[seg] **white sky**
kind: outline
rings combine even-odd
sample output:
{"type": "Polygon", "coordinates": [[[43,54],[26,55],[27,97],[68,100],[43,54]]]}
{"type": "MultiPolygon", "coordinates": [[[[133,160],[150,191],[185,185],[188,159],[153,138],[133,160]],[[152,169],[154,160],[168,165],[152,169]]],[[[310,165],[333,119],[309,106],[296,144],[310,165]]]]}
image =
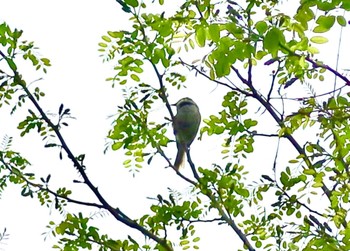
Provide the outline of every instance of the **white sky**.
{"type": "MultiPolygon", "coordinates": [[[[70,126],[62,132],[75,154],[85,153],[88,173],[101,192],[131,217],[139,217],[148,210],[149,201],[145,196],[154,197],[159,193],[166,193],[167,186],[184,191],[188,186],[169,169],[164,169],[164,161],[145,169],[135,178],[122,167],[120,158],[113,151],[106,155],[102,154],[104,147],[106,134],[111,127],[111,120],[107,120],[108,116],[116,113],[116,105],[122,103],[120,90],[111,88],[110,83],[104,82],[106,78],[112,76],[111,66],[103,64],[97,49],[102,36],[109,30],[118,30],[128,25],[128,19],[114,0],[92,1],[53,1],[37,0],[33,1],[13,0],[1,1],[1,13],[0,20],[5,20],[10,26],[24,31],[24,39],[35,42],[41,55],[50,59],[52,64],[47,75],[33,75],[31,66],[22,67],[23,72],[28,74],[27,81],[31,82],[40,77],[44,77],[39,85],[47,96],[40,103],[46,111],[56,112],[61,103],[70,108],[77,120],[68,121],[70,126]]],[[[4,192],[0,201],[0,230],[6,227],[10,237],[0,248],[7,251],[30,250],[49,250],[54,242],[51,238],[44,242],[42,233],[46,231],[45,227],[52,218],[59,223],[60,215],[40,206],[36,200],[21,197],[19,188],[11,186],[4,192]]],[[[72,180],[77,178],[76,172],[68,160],[58,161],[58,151],[44,149],[42,140],[34,133],[23,138],[18,138],[17,124],[23,117],[24,113],[15,114],[14,118],[8,117],[3,110],[0,115],[0,122],[1,138],[5,133],[15,137],[13,148],[19,151],[30,160],[33,169],[44,177],[49,173],[53,173],[51,181],[56,187],[65,185],[78,191],[74,198],[94,198],[83,185],[72,184],[72,180]]],[[[124,227],[113,219],[106,217],[94,224],[108,227],[108,232],[115,233],[114,238],[123,238],[128,234],[141,235],[137,232],[124,227]]],[[[210,90],[202,95],[203,100],[198,102],[205,103],[215,86],[211,85],[210,90]]],[[[188,91],[176,95],[171,101],[175,102],[188,91]]],[[[175,144],[169,155],[175,155],[175,144]]],[[[165,112],[164,108],[159,106],[160,112],[165,112]]],[[[91,209],[84,212],[94,212],[98,210],[91,209]]],[[[211,243],[209,239],[201,243],[211,243]]]]}
{"type": "MultiPolygon", "coordinates": [[[[110,84],[104,80],[112,75],[111,66],[103,63],[99,55],[97,44],[108,30],[118,30],[128,25],[128,17],[121,10],[115,0],[86,1],[78,0],[73,1],[65,0],[58,1],[38,0],[1,0],[1,12],[0,21],[4,20],[13,28],[24,29],[24,38],[35,42],[43,56],[51,59],[52,65],[48,70],[48,74],[43,76],[44,80],[39,82],[40,87],[47,95],[41,102],[44,110],[56,112],[61,103],[70,108],[77,120],[69,121],[70,126],[62,131],[74,154],[85,153],[88,173],[103,194],[130,216],[137,218],[147,211],[148,201],[145,196],[155,197],[159,193],[165,194],[168,186],[183,191],[188,186],[169,169],[164,169],[164,161],[154,162],[151,166],[144,168],[134,179],[122,166],[120,156],[113,152],[103,155],[105,136],[110,128],[111,120],[107,120],[108,116],[116,113],[116,105],[121,103],[119,88],[112,89],[110,84]]],[[[45,231],[45,227],[51,219],[59,221],[58,214],[40,206],[36,200],[20,197],[20,189],[11,186],[4,192],[0,201],[0,231],[6,226],[10,235],[8,240],[0,248],[7,251],[30,250],[49,250],[54,242],[51,238],[44,242],[41,234],[45,231]]],[[[44,149],[42,140],[34,133],[22,139],[17,137],[19,132],[15,129],[19,120],[23,117],[23,113],[18,113],[13,119],[4,114],[3,108],[0,113],[0,138],[6,133],[15,137],[14,149],[23,153],[33,164],[32,169],[46,177],[47,173],[53,173],[52,182],[55,186],[67,186],[73,190],[73,197],[91,199],[93,195],[82,185],[72,184],[72,180],[77,178],[75,171],[68,160],[59,161],[57,150],[44,149]]],[[[174,102],[190,93],[201,109],[203,119],[222,101],[218,99],[213,100],[213,95],[220,96],[220,90],[215,90],[215,86],[211,84],[203,89],[204,81],[195,79],[194,86],[176,93],[170,99],[174,102]],[[202,93],[197,92],[198,86],[202,89],[202,93]]],[[[207,232],[207,238],[203,238],[200,243],[201,250],[215,250],[217,243],[223,243],[227,246],[232,246],[234,233],[222,226],[218,227],[212,225],[210,229],[206,228],[201,232],[207,232]]],[[[200,165],[208,165],[211,153],[220,152],[218,139],[211,140],[205,139],[201,142],[194,142],[192,149],[192,157],[200,165]]],[[[114,238],[121,238],[129,234],[140,236],[137,232],[124,227],[113,219],[106,217],[95,223],[114,234],[114,238]]],[[[261,172],[270,170],[270,164],[265,167],[259,162],[259,168],[261,172]]],[[[27,82],[36,80],[37,76],[28,72],[27,82]]],[[[164,107],[157,107],[156,113],[165,114],[164,107]]],[[[173,149],[169,149],[169,156],[175,155],[175,144],[173,149]]],[[[272,156],[264,156],[266,163],[270,163],[272,156]]],[[[333,54],[325,56],[334,60],[333,54]]],[[[184,170],[184,174],[189,174],[189,170],[184,170]]]]}

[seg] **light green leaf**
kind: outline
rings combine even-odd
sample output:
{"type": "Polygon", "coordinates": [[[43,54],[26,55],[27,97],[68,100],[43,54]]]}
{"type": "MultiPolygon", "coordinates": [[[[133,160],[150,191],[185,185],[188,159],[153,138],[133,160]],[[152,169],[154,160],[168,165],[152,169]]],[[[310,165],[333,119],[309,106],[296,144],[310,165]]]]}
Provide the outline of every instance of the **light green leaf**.
{"type": "Polygon", "coordinates": [[[311,42],[319,44],[323,44],[328,42],[328,39],[326,37],[320,36],[315,36],[310,39],[311,41],[311,42]]]}
{"type": "Polygon", "coordinates": [[[317,26],[313,29],[314,34],[315,33],[323,33],[329,31],[329,28],[327,28],[319,25],[317,26]]]}
{"type": "Polygon", "coordinates": [[[314,175],[316,173],[314,169],[305,169],[303,172],[304,174],[309,175],[314,175]]]}
{"type": "Polygon", "coordinates": [[[181,246],[188,245],[189,243],[189,241],[187,240],[182,240],[180,243],[181,246]]]}
{"type": "Polygon", "coordinates": [[[125,35],[124,34],[123,32],[117,32],[110,31],[106,32],[109,33],[107,34],[113,38],[121,38],[125,35]]]}
{"type": "Polygon", "coordinates": [[[111,38],[107,36],[104,35],[103,37],[102,35],[102,39],[107,42],[111,42],[111,38]]]}
{"type": "Polygon", "coordinates": [[[116,151],[117,150],[121,148],[124,144],[123,142],[115,142],[112,146],[112,150],[116,151]]]}
{"type": "Polygon", "coordinates": [[[220,37],[220,28],[218,24],[213,24],[208,27],[209,37],[210,37],[212,41],[217,42],[219,41],[220,37]]]}
{"type": "Polygon", "coordinates": [[[140,80],[140,79],[136,74],[132,74],[130,75],[131,79],[132,79],[137,82],[141,81],[140,80]]]}
{"type": "Polygon", "coordinates": [[[338,24],[344,27],[346,26],[346,18],[345,20],[344,16],[337,16],[337,20],[338,24]]]}
{"type": "Polygon", "coordinates": [[[196,48],[195,47],[195,45],[192,39],[189,39],[189,43],[192,49],[196,48]]]}
{"type": "Polygon", "coordinates": [[[279,50],[280,44],[280,43],[284,43],[285,39],[283,34],[280,30],[276,28],[272,28],[272,29],[268,31],[263,41],[263,44],[264,48],[274,56],[277,56],[277,51],[279,50]]]}
{"type": "Polygon", "coordinates": [[[102,42],[98,43],[99,46],[105,48],[107,47],[107,44],[106,44],[102,42]]]}
{"type": "Polygon", "coordinates": [[[198,242],[200,239],[200,237],[195,237],[193,240],[193,242],[198,242]]]}
{"type": "Polygon", "coordinates": [[[313,31],[316,33],[319,33],[326,32],[331,29],[335,22],[335,16],[330,16],[320,15],[316,21],[316,23],[319,25],[315,27],[313,31]]]}
{"type": "Polygon", "coordinates": [[[319,52],[320,51],[316,48],[311,46],[309,46],[307,50],[309,52],[312,54],[318,54],[319,52]]]}
{"type": "Polygon", "coordinates": [[[266,54],[267,56],[267,52],[265,51],[260,51],[262,50],[258,51],[257,50],[255,57],[257,58],[255,59],[261,60],[266,54]]]}
{"type": "Polygon", "coordinates": [[[200,28],[196,30],[195,37],[197,43],[200,47],[204,47],[206,42],[206,32],[205,28],[201,26],[200,28]]]}
{"type": "Polygon", "coordinates": [[[260,35],[263,35],[266,31],[268,27],[266,23],[267,22],[262,21],[258,21],[255,26],[256,29],[260,35]]]}
{"type": "Polygon", "coordinates": [[[41,58],[40,60],[42,61],[45,66],[51,66],[50,61],[49,59],[45,58],[41,58]]]}

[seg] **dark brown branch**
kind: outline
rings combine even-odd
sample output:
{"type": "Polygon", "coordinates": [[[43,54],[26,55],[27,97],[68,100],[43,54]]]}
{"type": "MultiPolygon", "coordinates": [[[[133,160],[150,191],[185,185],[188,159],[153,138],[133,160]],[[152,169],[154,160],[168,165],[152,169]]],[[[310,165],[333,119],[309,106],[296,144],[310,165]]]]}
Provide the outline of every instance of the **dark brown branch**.
{"type": "MultiPolygon", "coordinates": [[[[246,83],[251,90],[252,90],[254,98],[256,98],[269,112],[280,126],[284,126],[283,123],[271,108],[270,104],[269,104],[268,100],[266,101],[258,94],[252,84],[251,69],[250,67],[252,66],[251,61],[249,61],[248,72],[248,79],[245,79],[236,68],[232,67],[231,67],[242,81],[242,82],[246,83]]],[[[285,136],[292,144],[297,150],[298,152],[304,156],[305,156],[304,159],[307,164],[307,166],[312,167],[312,165],[309,159],[307,158],[305,153],[301,146],[297,143],[293,136],[289,135],[285,135],[285,136]]],[[[296,202],[300,205],[304,207],[311,212],[321,216],[323,215],[312,209],[305,204],[297,200],[296,202]]],[[[329,199],[330,197],[330,192],[328,188],[323,184],[322,188],[329,199]]],[[[290,196],[284,190],[280,188],[287,197],[290,198],[290,196]]],[[[271,91],[273,87],[271,85],[271,89],[268,96],[271,94],[271,91]]],[[[272,85],[273,85],[275,77],[273,80],[272,85]]]]}
{"type": "MultiPolygon", "coordinates": [[[[166,240],[158,237],[140,225],[135,221],[126,216],[119,208],[114,208],[106,201],[102,195],[98,190],[92,183],[88,177],[83,166],[79,162],[75,157],[65,141],[57,126],[53,124],[51,120],[47,116],[45,112],[44,112],[35,98],[28,89],[24,80],[23,81],[17,71],[13,70],[14,75],[13,77],[15,83],[22,87],[24,91],[30,100],[36,108],[42,117],[42,118],[54,132],[58,138],[60,142],[62,147],[67,154],[68,158],[73,162],[74,167],[78,170],[82,177],[85,183],[95,195],[101,203],[105,209],[106,209],[119,221],[132,228],[136,229],[149,238],[155,241],[161,245],[164,249],[168,251],[173,251],[172,247],[168,244],[166,240]]],[[[6,61],[7,59],[4,53],[0,50],[0,54],[6,61]]]]}
{"type": "MultiPolygon", "coordinates": [[[[240,73],[235,67],[231,66],[231,67],[236,73],[243,83],[246,83],[247,85],[251,90],[253,94],[253,97],[261,103],[270,114],[273,118],[278,124],[281,128],[285,127],[283,120],[278,116],[272,107],[271,104],[262,97],[248,80],[243,77],[240,73]]],[[[313,166],[303,149],[292,135],[288,134],[282,136],[286,138],[287,138],[300,155],[304,157],[303,158],[308,168],[313,168],[313,166]]],[[[324,183],[322,187],[323,192],[327,195],[328,199],[330,199],[331,195],[330,191],[324,183]]]]}
{"type": "Polygon", "coordinates": [[[174,115],[172,111],[171,106],[168,100],[166,95],[165,88],[163,80],[163,75],[161,74],[160,73],[156,65],[150,60],[148,60],[151,64],[155,72],[159,82],[160,86],[160,93],[161,91],[160,97],[166,105],[167,108],[171,117],[172,122],[174,119],[174,115]]]}
{"type": "MultiPolygon", "coordinates": [[[[304,203],[303,203],[298,199],[296,199],[295,202],[301,206],[305,208],[310,212],[322,217],[324,217],[324,215],[315,210],[314,210],[304,203]]],[[[288,199],[292,199],[291,198],[288,193],[279,187],[280,189],[283,193],[288,199]]],[[[334,216],[328,215],[327,216],[327,217],[331,217],[331,218],[334,216]]]]}
{"type": "Polygon", "coordinates": [[[193,162],[192,161],[190,154],[190,152],[189,148],[186,148],[186,155],[188,162],[189,163],[193,174],[196,179],[196,180],[200,182],[200,178],[197,171],[195,166],[193,162]]]}
{"type": "Polygon", "coordinates": [[[45,187],[41,184],[38,184],[33,182],[28,179],[21,173],[13,172],[12,168],[8,165],[3,158],[0,158],[0,161],[5,167],[11,173],[15,175],[24,180],[27,185],[38,188],[38,190],[45,191],[55,196],[55,197],[67,200],[67,201],[75,204],[82,205],[86,206],[99,208],[101,209],[105,208],[103,205],[95,203],[81,201],[64,196],[58,194],[52,190],[47,187],[45,187]]]}
{"type": "Polygon", "coordinates": [[[306,61],[310,62],[313,66],[315,68],[323,68],[329,71],[335,75],[337,77],[338,77],[344,81],[346,85],[350,86],[350,80],[345,76],[341,74],[337,71],[328,65],[318,62],[315,61],[309,57],[306,57],[306,61]]]}
{"type": "MultiPolygon", "coordinates": [[[[152,62],[150,58],[146,57],[147,60],[149,61],[153,68],[155,72],[159,82],[160,86],[160,97],[166,105],[172,120],[173,122],[174,116],[172,110],[166,95],[165,87],[163,81],[163,74],[160,74],[160,73],[156,65],[152,62]]],[[[139,15],[135,14],[134,15],[134,16],[140,26],[140,29],[143,37],[142,41],[147,45],[149,45],[148,39],[143,25],[139,18],[139,15]]]]}
{"type": "MultiPolygon", "coordinates": [[[[128,217],[118,208],[114,208],[106,201],[102,195],[98,190],[92,183],[86,174],[85,170],[74,156],[70,149],[66,143],[58,128],[54,125],[41,108],[36,100],[31,93],[21,81],[21,85],[27,95],[39,112],[44,120],[49,126],[49,127],[53,129],[59,140],[63,148],[67,154],[69,159],[73,162],[74,165],[78,170],[82,177],[84,181],[91,190],[106,209],[118,220],[130,227],[138,230],[146,236],[160,244],[168,251],[172,251],[172,248],[167,244],[166,240],[160,238],[138,224],[133,220],[128,217]]],[[[16,74],[17,78],[19,78],[18,74],[16,74]]]]}
{"type": "MultiPolygon", "coordinates": [[[[205,192],[202,190],[203,193],[212,201],[213,207],[217,209],[219,213],[219,214],[222,218],[234,231],[239,237],[247,248],[251,251],[255,250],[253,246],[251,244],[247,237],[239,228],[236,224],[234,220],[226,213],[220,204],[217,200],[214,195],[212,195],[210,191],[205,192]]],[[[194,70],[199,74],[212,81],[220,85],[226,86],[227,87],[238,92],[246,95],[247,96],[252,96],[252,94],[243,90],[231,86],[215,79],[211,79],[211,78],[196,67],[185,62],[180,58],[180,63],[185,66],[187,66],[190,70],[194,70]]],[[[192,160],[188,148],[186,152],[186,153],[188,161],[190,165],[193,174],[196,179],[198,180],[199,184],[201,184],[201,180],[199,176],[195,166],[192,160]]]]}
{"type": "MultiPolygon", "coordinates": [[[[312,58],[308,56],[304,59],[310,63],[311,63],[314,68],[322,68],[327,70],[334,74],[337,78],[338,77],[344,81],[346,85],[350,86],[350,80],[345,76],[341,74],[336,70],[331,67],[330,66],[320,62],[318,62],[312,59],[312,58]]],[[[292,51],[286,46],[285,45],[280,43],[279,45],[291,55],[298,56],[296,57],[301,57],[300,55],[292,51]]]]}
{"type": "Polygon", "coordinates": [[[241,81],[241,82],[245,84],[249,87],[250,87],[249,84],[248,80],[242,76],[238,69],[236,68],[232,65],[231,64],[231,69],[234,71],[237,76],[241,81]]]}
{"type": "Polygon", "coordinates": [[[176,173],[179,176],[183,179],[191,184],[196,187],[197,185],[198,184],[194,181],[190,179],[185,176],[175,168],[173,164],[170,160],[165,154],[162,149],[158,148],[157,150],[161,155],[168,163],[169,166],[173,168],[173,169],[176,173]]]}
{"type": "MultiPolygon", "coordinates": [[[[217,200],[213,194],[212,194],[209,189],[206,193],[203,189],[202,191],[203,193],[204,194],[210,199],[212,203],[214,208],[218,209],[219,214],[222,218],[234,231],[237,234],[249,251],[253,251],[255,250],[251,244],[250,243],[247,237],[238,227],[233,219],[231,219],[230,215],[226,213],[225,212],[221,205],[217,200]]],[[[190,165],[195,178],[198,180],[199,184],[201,184],[201,179],[199,176],[195,166],[193,162],[192,161],[189,150],[188,148],[186,151],[187,158],[190,165]]]]}
{"type": "Polygon", "coordinates": [[[279,60],[278,63],[277,69],[274,73],[273,71],[272,77],[270,89],[267,95],[267,101],[270,101],[272,92],[275,85],[275,82],[277,75],[279,72],[281,62],[279,60]]]}

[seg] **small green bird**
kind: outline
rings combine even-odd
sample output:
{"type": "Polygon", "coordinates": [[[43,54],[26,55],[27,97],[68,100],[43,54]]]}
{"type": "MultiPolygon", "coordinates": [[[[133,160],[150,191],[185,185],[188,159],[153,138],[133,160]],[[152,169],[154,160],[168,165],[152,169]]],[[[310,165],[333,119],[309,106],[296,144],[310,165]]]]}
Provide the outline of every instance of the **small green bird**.
{"type": "Polygon", "coordinates": [[[200,125],[201,117],[197,104],[190,98],[186,97],[181,99],[175,104],[177,109],[177,113],[174,118],[173,124],[174,134],[175,134],[178,151],[175,159],[174,168],[179,171],[180,166],[184,165],[184,159],[186,150],[188,149],[196,136],[200,125]]]}

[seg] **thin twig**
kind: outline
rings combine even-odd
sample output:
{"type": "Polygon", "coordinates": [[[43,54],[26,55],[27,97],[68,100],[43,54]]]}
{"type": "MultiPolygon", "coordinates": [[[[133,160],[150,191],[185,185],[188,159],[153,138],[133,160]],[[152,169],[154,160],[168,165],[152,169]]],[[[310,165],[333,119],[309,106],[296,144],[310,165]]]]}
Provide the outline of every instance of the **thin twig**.
{"type": "Polygon", "coordinates": [[[157,150],[161,155],[168,163],[169,166],[173,168],[174,171],[175,169],[176,174],[186,181],[190,183],[191,184],[196,187],[197,185],[198,184],[194,181],[190,179],[185,176],[180,172],[176,169],[168,157],[167,157],[162,149],[158,148],[157,150]]]}
{"type": "MultiPolygon", "coordinates": [[[[303,100],[307,100],[311,98],[316,98],[329,95],[329,94],[333,94],[333,93],[342,89],[347,86],[346,84],[342,86],[337,88],[337,89],[323,93],[316,95],[310,96],[298,97],[294,98],[288,97],[283,97],[283,99],[288,100],[295,101],[299,101],[299,102],[303,100]]],[[[281,97],[272,97],[269,99],[281,99],[281,97]]]]}
{"type": "Polygon", "coordinates": [[[240,89],[235,86],[231,86],[226,83],[220,81],[216,79],[213,79],[195,66],[184,62],[181,58],[179,59],[181,64],[186,66],[191,70],[195,70],[196,72],[197,73],[211,81],[219,85],[221,85],[227,87],[232,90],[236,91],[243,94],[247,96],[252,96],[252,94],[244,90],[240,89]]]}
{"type": "MultiPolygon", "coordinates": [[[[305,60],[311,63],[314,68],[323,68],[329,71],[341,79],[345,82],[345,84],[350,86],[350,80],[345,76],[341,74],[336,70],[331,67],[330,66],[320,62],[318,62],[314,60],[309,56],[308,56],[304,58],[306,59],[305,60]]],[[[290,55],[295,55],[293,56],[301,57],[300,55],[290,50],[288,47],[281,43],[279,43],[280,47],[288,51],[290,55]]]]}
{"type": "MultiPolygon", "coordinates": [[[[172,251],[173,249],[167,242],[165,239],[160,238],[139,224],[135,221],[126,216],[119,208],[115,208],[110,205],[105,199],[99,191],[93,184],[90,180],[85,171],[85,168],[81,165],[72,152],[68,146],[65,140],[60,132],[58,127],[52,123],[35,98],[26,86],[25,81],[21,79],[21,77],[16,70],[12,69],[14,74],[13,78],[15,83],[22,87],[24,91],[27,95],[30,100],[36,108],[42,117],[42,118],[54,132],[58,138],[60,142],[62,147],[67,154],[68,158],[73,162],[74,167],[78,170],[82,177],[85,183],[95,195],[104,207],[106,209],[119,221],[132,228],[136,229],[146,236],[160,244],[164,249],[168,251],[172,251]]],[[[7,62],[7,58],[4,53],[0,50],[0,54],[7,62]]]]}
{"type": "Polygon", "coordinates": [[[275,85],[275,82],[277,75],[279,72],[281,62],[279,60],[278,63],[277,69],[274,73],[273,71],[272,77],[270,89],[267,95],[267,101],[270,101],[272,92],[275,85]]]}
{"type": "Polygon", "coordinates": [[[341,74],[336,70],[331,67],[330,66],[323,63],[317,62],[310,58],[311,57],[306,57],[305,59],[312,64],[314,68],[323,68],[331,72],[337,77],[338,77],[344,81],[346,85],[350,86],[350,80],[345,76],[341,74]]]}
{"type": "Polygon", "coordinates": [[[189,148],[186,148],[186,155],[188,162],[189,163],[193,174],[197,181],[200,181],[200,178],[197,171],[195,166],[193,162],[192,161],[190,154],[190,152],[189,148]]]}

